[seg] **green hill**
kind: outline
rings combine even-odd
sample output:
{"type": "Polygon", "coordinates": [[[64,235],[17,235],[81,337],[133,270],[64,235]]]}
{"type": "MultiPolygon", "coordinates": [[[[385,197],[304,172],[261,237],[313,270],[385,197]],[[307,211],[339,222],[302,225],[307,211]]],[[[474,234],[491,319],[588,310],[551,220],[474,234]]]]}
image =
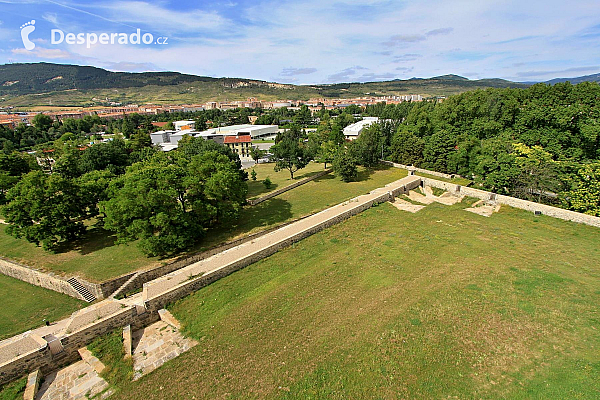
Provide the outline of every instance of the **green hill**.
{"type": "Polygon", "coordinates": [[[380,82],[327,84],[323,85],[293,85],[238,78],[217,78],[184,74],[173,72],[152,72],[138,73],[112,72],[97,67],[44,63],[0,65],[0,106],[85,106],[100,105],[110,101],[125,103],[169,103],[173,104],[196,103],[212,100],[238,100],[254,97],[264,100],[289,99],[294,100],[306,100],[312,97],[343,98],[362,96],[373,96],[419,94],[427,96],[450,95],[470,90],[485,88],[525,87],[529,85],[499,79],[471,80],[455,75],[447,75],[426,79],[397,80],[380,82]]]}

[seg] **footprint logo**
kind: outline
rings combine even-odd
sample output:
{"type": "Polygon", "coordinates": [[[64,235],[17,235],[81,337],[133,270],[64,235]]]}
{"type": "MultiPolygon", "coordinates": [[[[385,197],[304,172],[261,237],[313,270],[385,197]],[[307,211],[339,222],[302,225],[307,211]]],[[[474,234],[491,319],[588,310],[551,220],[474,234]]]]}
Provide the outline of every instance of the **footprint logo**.
{"type": "Polygon", "coordinates": [[[35,47],[35,43],[34,43],[29,39],[29,35],[35,30],[35,20],[31,20],[31,21],[26,23],[20,27],[21,31],[21,35],[24,46],[26,50],[33,50],[35,47]]]}

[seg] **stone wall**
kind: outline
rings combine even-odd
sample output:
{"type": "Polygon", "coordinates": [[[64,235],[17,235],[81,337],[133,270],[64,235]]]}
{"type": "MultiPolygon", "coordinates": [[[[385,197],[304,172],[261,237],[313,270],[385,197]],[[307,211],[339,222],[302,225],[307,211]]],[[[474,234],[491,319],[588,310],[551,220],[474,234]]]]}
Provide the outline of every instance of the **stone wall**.
{"type": "MultiPolygon", "coordinates": [[[[85,300],[66,280],[34,269],[30,267],[24,266],[0,257],[0,273],[13,278],[41,287],[71,296],[81,300],[85,300]]],[[[93,293],[97,291],[94,284],[77,279],[93,293]]]]}
{"type": "MultiPolygon", "coordinates": [[[[116,279],[121,285],[111,292],[114,297],[142,288],[143,284],[175,271],[229,249],[240,245],[303,219],[308,217],[302,217],[265,230],[248,235],[242,237],[228,242],[224,244],[190,256],[182,257],[170,263],[138,272],[125,275],[116,279]],[[128,283],[129,278],[134,278],[128,283]]],[[[110,285],[111,288],[116,285],[110,285]]],[[[100,285],[105,285],[107,282],[100,285]]]]}
{"type": "Polygon", "coordinates": [[[178,299],[231,273],[247,266],[273,254],[278,251],[321,230],[338,223],[371,207],[375,204],[391,200],[397,195],[405,193],[419,185],[421,181],[421,177],[407,177],[363,196],[358,197],[311,216],[297,224],[303,224],[296,228],[294,224],[257,239],[255,243],[249,243],[234,249],[239,255],[224,252],[217,255],[212,259],[208,259],[203,263],[196,263],[144,285],[143,296],[146,305],[152,310],[157,310],[178,299]],[[218,259],[229,260],[224,263],[218,259]],[[211,262],[216,268],[210,268],[211,262]]]}
{"type": "Polygon", "coordinates": [[[0,385],[19,378],[28,372],[40,369],[42,373],[46,374],[80,359],[78,350],[87,345],[97,337],[110,333],[117,329],[130,325],[135,329],[140,329],[160,319],[157,312],[152,313],[139,306],[123,305],[120,309],[103,318],[94,321],[72,332],[67,333],[59,338],[64,351],[53,355],[48,345],[26,352],[0,364],[0,385]]]}
{"type": "Polygon", "coordinates": [[[328,174],[332,172],[332,169],[327,169],[316,174],[312,176],[305,178],[283,188],[272,192],[264,196],[257,199],[249,200],[248,199],[248,203],[252,206],[256,205],[269,199],[277,196],[283,193],[293,189],[304,184],[328,174]]]}
{"type": "Polygon", "coordinates": [[[482,190],[458,185],[427,178],[422,178],[423,185],[430,186],[442,189],[454,194],[463,195],[480,199],[486,201],[493,201],[497,203],[533,212],[540,212],[541,214],[564,220],[580,223],[597,227],[600,227],[600,218],[589,215],[529,201],[508,196],[500,195],[490,192],[482,190]]]}
{"type": "MultiPolygon", "coordinates": [[[[63,350],[54,355],[47,344],[25,353],[21,352],[11,353],[9,348],[7,354],[18,354],[13,358],[0,362],[0,385],[13,380],[39,368],[43,374],[80,359],[78,350],[88,344],[97,337],[129,325],[134,329],[140,329],[160,319],[158,311],[170,303],[188,295],[196,290],[251,264],[271,255],[279,250],[330,226],[334,225],[379,203],[391,200],[397,195],[405,193],[419,185],[421,181],[421,177],[409,176],[386,186],[290,224],[213,256],[217,257],[222,254],[244,247],[249,250],[242,256],[227,263],[217,264],[211,271],[193,276],[197,263],[181,269],[174,275],[163,277],[145,285],[142,295],[143,304],[133,304],[117,300],[107,300],[74,313],[64,331],[57,335],[63,350]],[[153,286],[161,290],[148,290],[153,286]]],[[[16,340],[8,339],[0,344],[0,346],[12,346],[16,340]]]]}

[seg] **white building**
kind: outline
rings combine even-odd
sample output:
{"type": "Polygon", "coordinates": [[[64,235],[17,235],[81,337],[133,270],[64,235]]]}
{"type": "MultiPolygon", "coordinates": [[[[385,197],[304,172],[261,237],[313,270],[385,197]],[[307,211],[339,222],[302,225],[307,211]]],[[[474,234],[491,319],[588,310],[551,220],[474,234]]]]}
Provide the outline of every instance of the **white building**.
{"type": "Polygon", "coordinates": [[[373,124],[379,122],[379,117],[364,117],[362,120],[355,123],[347,126],[343,131],[344,135],[346,139],[351,141],[357,139],[364,129],[373,124]]]}
{"type": "Polygon", "coordinates": [[[180,121],[177,121],[173,122],[176,131],[186,130],[195,128],[195,121],[191,120],[184,120],[180,121]]]}
{"type": "Polygon", "coordinates": [[[202,137],[211,135],[234,136],[250,135],[252,139],[260,139],[277,136],[278,130],[278,125],[254,125],[244,124],[242,125],[235,125],[209,129],[199,133],[202,137]]]}
{"type": "Polygon", "coordinates": [[[172,130],[161,130],[163,131],[159,131],[151,133],[150,134],[151,139],[153,145],[158,145],[162,143],[170,143],[170,136],[176,132],[172,130]]]}
{"type": "MultiPolygon", "coordinates": [[[[217,128],[212,128],[205,131],[199,132],[192,129],[164,130],[151,133],[150,135],[153,145],[159,145],[165,151],[169,151],[178,147],[178,143],[183,137],[187,135],[195,137],[200,137],[206,140],[212,140],[220,144],[224,144],[226,137],[233,137],[248,136],[251,140],[271,137],[275,137],[278,132],[278,125],[246,125],[236,125],[217,128]]],[[[182,127],[186,125],[179,125],[182,127]]]]}

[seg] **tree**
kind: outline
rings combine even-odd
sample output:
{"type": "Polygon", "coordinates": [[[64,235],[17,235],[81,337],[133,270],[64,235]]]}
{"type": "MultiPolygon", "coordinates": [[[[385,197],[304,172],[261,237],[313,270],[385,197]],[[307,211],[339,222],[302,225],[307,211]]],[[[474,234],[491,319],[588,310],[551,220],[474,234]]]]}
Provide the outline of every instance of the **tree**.
{"type": "Polygon", "coordinates": [[[266,151],[264,150],[262,150],[257,147],[253,146],[251,150],[250,154],[253,160],[258,164],[259,160],[265,156],[266,155],[266,151]]]}
{"type": "Polygon", "coordinates": [[[252,180],[252,181],[256,181],[257,179],[257,174],[255,170],[253,168],[250,175],[252,180]]]}
{"type": "Polygon", "coordinates": [[[190,160],[194,156],[203,154],[207,152],[217,152],[228,157],[235,165],[242,180],[247,180],[248,176],[247,172],[243,170],[240,158],[232,149],[227,146],[217,143],[212,140],[205,140],[200,137],[194,137],[185,135],[179,142],[178,153],[188,160],[190,160]]]}
{"type": "Polygon", "coordinates": [[[121,129],[121,133],[127,138],[131,137],[134,134],[135,130],[135,126],[133,122],[127,117],[125,117],[122,122],[121,129]]]}
{"type": "Polygon", "coordinates": [[[110,170],[94,170],[84,174],[76,180],[76,182],[79,192],[79,196],[82,210],[84,211],[86,218],[93,217],[99,215],[99,203],[108,200],[108,188],[111,181],[115,176],[110,170]]]}
{"type": "Polygon", "coordinates": [[[595,216],[600,217],[600,163],[591,163],[586,165],[578,171],[577,175],[574,177],[573,188],[563,195],[565,205],[572,210],[595,216]]]}
{"type": "Polygon", "coordinates": [[[56,161],[53,168],[53,172],[59,173],[66,178],[71,179],[79,177],[83,173],[81,163],[82,152],[78,147],[66,145],[63,153],[56,161]]]}
{"type": "Polygon", "coordinates": [[[275,144],[271,149],[276,164],[275,171],[286,169],[290,172],[290,176],[292,180],[295,172],[305,167],[312,159],[309,149],[302,143],[300,143],[297,132],[293,129],[283,133],[279,143],[275,144]]]}
{"type": "Polygon", "coordinates": [[[24,176],[6,195],[8,203],[3,209],[5,220],[8,224],[7,232],[17,238],[23,237],[28,241],[37,245],[41,243],[46,250],[54,249],[60,243],[77,239],[85,232],[85,228],[80,218],[86,215],[77,185],[72,181],[58,174],[47,175],[40,171],[32,171],[24,176]]]}
{"type": "Polygon", "coordinates": [[[347,149],[339,148],[333,162],[333,168],[336,175],[339,175],[344,182],[350,182],[355,180],[358,175],[357,164],[355,159],[347,149]]]}
{"type": "Polygon", "coordinates": [[[514,147],[516,155],[515,161],[520,170],[515,189],[517,195],[530,199],[536,199],[539,203],[545,194],[550,193],[558,189],[559,183],[555,173],[556,166],[550,154],[540,146],[529,147],[521,143],[515,143],[514,147]]]}
{"type": "Polygon", "coordinates": [[[317,158],[316,158],[318,162],[324,163],[324,168],[327,169],[327,164],[332,163],[335,158],[339,146],[332,141],[324,141],[320,146],[317,152],[317,158]]]}
{"type": "Polygon", "coordinates": [[[138,132],[134,134],[133,135],[130,141],[132,150],[135,151],[139,151],[143,148],[152,146],[152,141],[150,135],[146,133],[142,132],[138,132]]]}
{"type": "Polygon", "coordinates": [[[398,129],[392,140],[391,149],[391,159],[395,162],[406,165],[420,166],[423,160],[424,141],[415,135],[405,126],[398,129]]]}
{"type": "Polygon", "coordinates": [[[51,126],[52,126],[54,122],[52,118],[44,114],[40,113],[41,114],[38,114],[33,118],[32,122],[36,129],[42,132],[48,131],[51,126]]]}
{"type": "Polygon", "coordinates": [[[125,173],[125,168],[129,163],[129,156],[126,143],[123,139],[117,138],[106,143],[97,143],[85,150],[81,156],[81,168],[84,173],[94,171],[98,171],[107,169],[115,175],[119,175],[125,173]]]}
{"type": "Polygon", "coordinates": [[[350,149],[354,158],[358,164],[368,167],[372,167],[378,164],[381,157],[382,147],[383,143],[380,136],[379,124],[373,124],[363,130],[358,138],[351,143],[350,149]]]}
{"type": "Polygon", "coordinates": [[[206,229],[219,223],[225,223],[237,217],[242,206],[245,202],[247,187],[240,174],[236,163],[232,162],[227,156],[217,151],[210,151],[188,157],[178,152],[168,156],[163,153],[158,153],[148,160],[132,165],[125,174],[111,182],[108,189],[108,200],[100,202],[100,211],[105,213],[105,228],[115,231],[120,242],[139,240],[140,248],[148,255],[167,255],[186,249],[202,236],[206,229]]]}
{"type": "Polygon", "coordinates": [[[312,114],[310,110],[307,105],[302,105],[300,109],[294,118],[295,123],[304,127],[312,123],[312,114]]]}
{"type": "Polygon", "coordinates": [[[451,153],[455,151],[456,141],[453,135],[449,132],[445,130],[441,130],[434,134],[427,139],[424,148],[423,154],[425,167],[440,172],[449,172],[448,167],[448,163],[451,153]]]}

